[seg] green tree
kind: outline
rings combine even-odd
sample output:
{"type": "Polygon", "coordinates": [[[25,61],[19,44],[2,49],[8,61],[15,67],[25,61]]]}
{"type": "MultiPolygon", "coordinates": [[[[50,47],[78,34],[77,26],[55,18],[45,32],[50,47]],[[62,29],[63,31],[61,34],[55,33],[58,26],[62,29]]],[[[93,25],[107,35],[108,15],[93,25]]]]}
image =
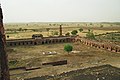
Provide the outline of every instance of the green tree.
{"type": "Polygon", "coordinates": [[[84,30],[81,28],[80,27],[79,32],[82,32],[84,30]]]}
{"type": "Polygon", "coordinates": [[[23,31],[23,29],[21,28],[19,28],[18,31],[23,31]]]}
{"type": "Polygon", "coordinates": [[[73,30],[71,33],[73,35],[75,35],[79,32],[77,30],[73,30]]]}
{"type": "Polygon", "coordinates": [[[70,33],[68,32],[64,35],[69,36],[70,36],[70,33]]]}
{"type": "Polygon", "coordinates": [[[64,47],[64,50],[69,53],[69,51],[70,53],[73,49],[72,45],[68,44],[67,43],[64,47]]]}
{"type": "Polygon", "coordinates": [[[88,32],[86,35],[87,38],[92,39],[96,39],[94,33],[92,32],[88,32]]]}
{"type": "Polygon", "coordinates": [[[103,25],[100,25],[100,28],[103,28],[103,25]]]}
{"type": "Polygon", "coordinates": [[[90,31],[92,30],[88,29],[88,33],[92,32],[90,31]]]}
{"type": "Polygon", "coordinates": [[[92,25],[92,23],[89,24],[92,25]]]}

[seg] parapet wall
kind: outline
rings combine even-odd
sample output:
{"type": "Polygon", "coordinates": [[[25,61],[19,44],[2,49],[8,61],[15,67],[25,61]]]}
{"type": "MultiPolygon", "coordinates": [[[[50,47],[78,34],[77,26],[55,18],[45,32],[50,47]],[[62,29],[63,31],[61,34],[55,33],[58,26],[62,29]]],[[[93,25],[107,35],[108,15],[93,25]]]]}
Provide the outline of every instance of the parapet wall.
{"type": "Polygon", "coordinates": [[[113,52],[117,52],[120,53],[120,46],[118,45],[113,44],[108,42],[99,42],[98,40],[98,42],[94,40],[84,39],[86,38],[81,38],[79,37],[78,39],[78,37],[74,40],[79,41],[84,44],[89,46],[103,49],[108,50],[113,52]]]}

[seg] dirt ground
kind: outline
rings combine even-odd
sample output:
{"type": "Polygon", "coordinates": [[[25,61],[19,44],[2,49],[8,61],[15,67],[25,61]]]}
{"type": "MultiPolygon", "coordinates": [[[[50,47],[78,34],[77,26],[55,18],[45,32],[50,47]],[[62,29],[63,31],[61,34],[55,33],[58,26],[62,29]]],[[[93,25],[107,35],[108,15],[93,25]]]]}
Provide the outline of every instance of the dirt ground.
{"type": "Polygon", "coordinates": [[[101,65],[103,66],[98,66],[82,69],[80,69],[72,71],[65,73],[59,74],[61,75],[49,76],[35,77],[34,78],[26,79],[24,80],[120,80],[120,68],[117,68],[110,65],[101,65]]]}
{"type": "Polygon", "coordinates": [[[68,53],[64,51],[64,45],[69,43],[66,43],[60,44],[44,45],[30,46],[26,46],[12,47],[7,49],[8,53],[9,61],[16,60],[17,62],[13,65],[14,64],[9,64],[10,66],[10,68],[24,66],[40,66],[41,68],[42,69],[32,70],[33,71],[16,70],[10,71],[11,79],[14,80],[20,80],[30,78],[42,76],[48,75],[52,76],[53,75],[60,74],[64,72],[72,71],[73,70],[82,69],[90,67],[98,66],[102,65],[109,64],[116,67],[120,68],[120,53],[118,53],[107,51],[103,49],[99,49],[84,45],[78,42],[74,43],[70,43],[75,48],[72,50],[76,52],[72,53],[68,54],[68,53]],[[64,60],[65,58],[68,62],[68,64],[67,65],[57,66],[42,66],[41,64],[45,62],[55,61],[60,60],[64,60]],[[58,53],[55,55],[46,55],[42,53],[48,51],[55,51],[58,53]]]}

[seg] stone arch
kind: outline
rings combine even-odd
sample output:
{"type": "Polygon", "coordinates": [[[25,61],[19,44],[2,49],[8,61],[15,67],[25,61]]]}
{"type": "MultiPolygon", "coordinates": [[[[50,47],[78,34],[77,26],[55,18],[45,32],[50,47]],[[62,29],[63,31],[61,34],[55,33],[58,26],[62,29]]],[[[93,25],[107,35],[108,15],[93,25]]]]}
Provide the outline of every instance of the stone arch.
{"type": "Polygon", "coordinates": [[[106,45],[106,49],[109,49],[108,45],[107,47],[106,45]]]}
{"type": "Polygon", "coordinates": [[[73,42],[73,39],[70,39],[70,42],[73,42]]]}
{"type": "Polygon", "coordinates": [[[37,45],[37,42],[34,42],[34,45],[37,45]]]}
{"type": "Polygon", "coordinates": [[[115,49],[112,47],[110,47],[110,50],[113,51],[115,49]]]}
{"type": "Polygon", "coordinates": [[[115,48],[115,52],[118,52],[118,48],[115,48]]]}
{"type": "Polygon", "coordinates": [[[68,37],[67,42],[70,42],[70,39],[68,37]]]}
{"type": "Polygon", "coordinates": [[[65,39],[63,39],[63,42],[65,42],[65,39]]]}
{"type": "Polygon", "coordinates": [[[31,40],[30,42],[31,46],[33,43],[31,40]]]}
{"type": "Polygon", "coordinates": [[[44,41],[42,41],[42,44],[44,44],[44,41]]]}
{"type": "Polygon", "coordinates": [[[15,42],[14,45],[15,46],[18,44],[15,42]]]}
{"type": "Polygon", "coordinates": [[[97,48],[97,44],[96,44],[93,46],[97,48]]]}
{"type": "Polygon", "coordinates": [[[57,38],[56,41],[57,44],[59,42],[57,38]]]}
{"type": "Polygon", "coordinates": [[[94,45],[96,44],[92,43],[92,47],[96,46],[94,45]]]}
{"type": "Polygon", "coordinates": [[[48,42],[49,41],[45,40],[45,44],[48,44],[48,42]]]}
{"type": "Polygon", "coordinates": [[[53,38],[52,43],[55,43],[55,40],[53,38]]]}
{"type": "Polygon", "coordinates": [[[89,45],[88,41],[87,44],[88,45],[89,45]]]}
{"type": "Polygon", "coordinates": [[[102,48],[105,48],[104,44],[103,46],[102,44],[102,48]]]}
{"type": "Polygon", "coordinates": [[[97,43],[97,48],[100,48],[100,44],[97,43]]]}
{"type": "Polygon", "coordinates": [[[29,42],[26,42],[26,45],[29,45],[29,42]]]}
{"type": "Polygon", "coordinates": [[[13,46],[12,42],[11,44],[10,42],[10,46],[13,46]]]}
{"type": "Polygon", "coordinates": [[[58,43],[58,41],[59,40],[55,39],[55,43],[58,43]]]}
{"type": "Polygon", "coordinates": [[[62,41],[60,38],[59,42],[61,43],[62,41]]]}
{"type": "Polygon", "coordinates": [[[24,41],[23,43],[22,41],[22,45],[25,45],[24,41]]]}
{"type": "Polygon", "coordinates": [[[20,41],[18,44],[19,45],[21,45],[20,41]]]}

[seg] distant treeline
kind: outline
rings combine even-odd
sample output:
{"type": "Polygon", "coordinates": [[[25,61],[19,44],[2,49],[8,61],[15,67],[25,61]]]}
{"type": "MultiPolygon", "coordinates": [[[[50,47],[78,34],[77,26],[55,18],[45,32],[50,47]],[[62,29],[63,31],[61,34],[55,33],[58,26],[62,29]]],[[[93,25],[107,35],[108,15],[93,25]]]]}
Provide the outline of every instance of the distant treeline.
{"type": "Polygon", "coordinates": [[[101,24],[109,24],[120,25],[120,22],[101,22],[101,24]]]}

